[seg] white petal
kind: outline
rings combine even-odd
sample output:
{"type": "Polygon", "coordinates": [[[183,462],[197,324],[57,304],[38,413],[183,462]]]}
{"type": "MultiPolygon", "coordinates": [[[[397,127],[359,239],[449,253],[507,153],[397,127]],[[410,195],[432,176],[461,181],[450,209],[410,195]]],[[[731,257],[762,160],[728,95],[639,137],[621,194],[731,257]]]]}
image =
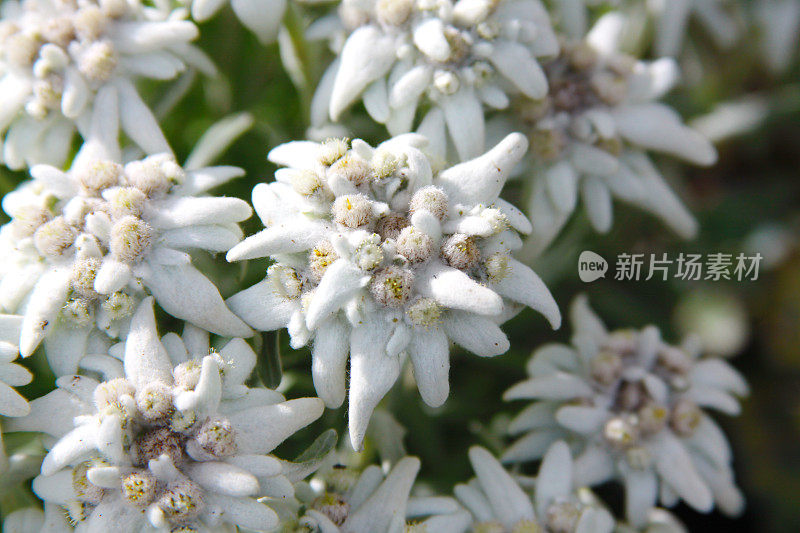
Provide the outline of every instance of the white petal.
{"type": "Polygon", "coordinates": [[[587,215],[594,229],[599,232],[604,233],[608,232],[612,226],[613,212],[613,208],[611,196],[607,186],[598,177],[590,177],[583,180],[581,187],[581,196],[584,203],[587,215]]]}
{"type": "Polygon", "coordinates": [[[324,404],[319,398],[301,398],[272,405],[266,405],[249,408],[232,414],[228,417],[237,434],[238,452],[246,454],[264,454],[269,452],[291,435],[320,417],[324,409],[324,404]]]}
{"type": "Polygon", "coordinates": [[[421,294],[433,298],[444,307],[463,310],[484,315],[499,315],[503,309],[502,299],[496,292],[478,283],[463,272],[454,268],[448,267],[437,262],[432,262],[418,283],[417,288],[421,294]]]}
{"type": "Polygon", "coordinates": [[[461,203],[467,205],[480,203],[491,204],[499,195],[510,173],[524,155],[528,146],[528,142],[525,136],[519,133],[511,133],[493,148],[483,155],[474,159],[449,168],[441,172],[435,184],[439,185],[445,189],[452,203],[461,203]]]}
{"type": "Polygon", "coordinates": [[[414,328],[408,350],[413,366],[415,379],[423,400],[432,407],[438,407],[444,403],[449,393],[449,346],[447,337],[441,329],[432,327],[427,329],[419,328],[414,328]]]}
{"type": "Polygon", "coordinates": [[[549,321],[553,329],[558,329],[561,324],[561,315],[557,305],[549,290],[536,273],[526,265],[509,257],[509,265],[510,271],[505,278],[493,284],[496,291],[500,294],[514,301],[522,303],[543,314],[549,321]]]}
{"type": "Polygon", "coordinates": [[[108,256],[103,259],[101,266],[96,275],[94,286],[95,290],[101,294],[110,294],[120,290],[127,285],[132,276],[132,271],[129,264],[115,259],[110,256],[108,256]]]}
{"type": "Polygon", "coordinates": [[[34,288],[26,307],[20,335],[20,352],[23,357],[31,356],[48,331],[54,324],[59,312],[67,297],[70,285],[71,270],[67,269],[56,269],[45,273],[40,279],[34,288]]]}
{"type": "Polygon", "coordinates": [[[483,152],[485,144],[485,135],[484,114],[481,102],[475,93],[472,87],[462,86],[455,94],[443,97],[440,106],[443,112],[448,131],[461,161],[477,157],[483,152]]]}
{"type": "Polygon", "coordinates": [[[230,311],[225,305],[217,289],[212,282],[190,264],[169,266],[150,263],[148,271],[142,275],[145,284],[164,310],[175,317],[187,320],[200,327],[217,334],[235,337],[248,337],[252,335],[250,328],[230,311]]]}
{"type": "Polygon", "coordinates": [[[524,399],[534,399],[565,400],[583,397],[588,397],[592,395],[592,389],[587,383],[578,377],[562,372],[551,375],[531,378],[513,386],[505,392],[503,396],[505,400],[524,399]]]}
{"type": "Polygon", "coordinates": [[[613,115],[620,135],[631,142],[648,149],[662,152],[677,156],[695,164],[705,166],[714,164],[717,159],[716,150],[702,135],[682,124],[680,116],[670,108],[662,104],[651,103],[618,107],[614,110],[613,115]]]}
{"type": "Polygon", "coordinates": [[[332,91],[330,105],[330,118],[336,121],[344,110],[354,101],[371,82],[383,76],[388,72],[395,60],[395,47],[393,38],[372,26],[362,26],[354,31],[348,38],[340,55],[340,65],[336,75],[332,91]]]}
{"type": "Polygon", "coordinates": [[[372,119],[380,123],[384,123],[388,120],[390,113],[386,83],[385,78],[380,78],[368,86],[363,95],[363,101],[366,109],[372,119]]]}
{"type": "Polygon", "coordinates": [[[168,385],[172,383],[172,366],[168,355],[158,337],[153,307],[153,297],[148,297],[143,300],[133,317],[125,346],[124,366],[126,375],[136,388],[141,388],[154,381],[159,381],[168,385]]]}
{"type": "Polygon", "coordinates": [[[348,329],[346,324],[338,318],[332,318],[321,323],[317,329],[312,350],[312,376],[317,395],[325,402],[327,407],[334,409],[340,407],[344,400],[346,392],[345,384],[347,369],[347,359],[349,354],[348,329]]]}
{"type": "Polygon", "coordinates": [[[344,259],[338,259],[327,268],[313,295],[306,314],[306,323],[309,330],[314,330],[322,321],[342,307],[344,303],[369,283],[370,277],[350,262],[344,259]]]}
{"type": "Polygon", "coordinates": [[[537,100],[547,95],[548,85],[546,76],[539,64],[526,47],[513,41],[498,39],[493,44],[490,60],[502,75],[509,79],[522,93],[531,98],[537,100]]]}
{"type": "Polygon", "coordinates": [[[663,432],[661,436],[655,441],[656,469],[660,475],[686,503],[701,512],[709,512],[713,506],[713,497],[708,487],[700,477],[692,463],[691,458],[683,445],[674,437],[663,432]]]}
{"type": "Polygon", "coordinates": [[[638,470],[630,469],[624,473],[624,478],[626,505],[626,515],[631,524],[637,527],[645,527],[650,509],[656,504],[658,487],[657,479],[654,473],[650,470],[638,470]]]}
{"type": "Polygon", "coordinates": [[[119,105],[120,123],[123,130],[132,140],[148,154],[171,153],[171,150],[162,132],[154,115],[141,98],[132,84],[126,78],[118,78],[116,86],[119,93],[119,105]]]}
{"type": "Polygon", "coordinates": [[[530,499],[497,460],[484,448],[474,446],[469,449],[469,458],[482,489],[490,503],[496,519],[500,521],[509,528],[522,520],[535,520],[535,513],[530,499]]]}
{"type": "Polygon", "coordinates": [[[349,430],[352,447],[359,451],[363,445],[363,440],[374,408],[395,383],[400,371],[400,362],[398,357],[390,357],[386,354],[385,347],[389,339],[390,329],[388,324],[383,321],[381,315],[374,315],[366,318],[364,323],[353,328],[350,338],[351,349],[350,362],[349,421],[349,430]]]}
{"type": "Polygon", "coordinates": [[[555,502],[567,499],[572,494],[572,460],[569,448],[564,441],[558,441],[549,448],[544,457],[537,476],[535,494],[536,508],[539,516],[546,516],[549,505],[555,502]]]}
{"type": "Polygon", "coordinates": [[[87,423],[77,427],[62,437],[50,450],[43,460],[41,470],[43,475],[47,476],[55,473],[62,468],[72,462],[88,454],[96,448],[96,439],[98,430],[98,426],[93,423],[87,423]]]}
{"type": "Polygon", "coordinates": [[[610,415],[606,408],[575,405],[567,405],[556,411],[556,418],[561,425],[566,428],[581,434],[591,434],[597,432],[610,415]]]}
{"type": "Polygon", "coordinates": [[[480,356],[495,356],[506,352],[509,347],[508,339],[496,323],[485,317],[457,311],[451,311],[448,316],[444,318],[442,326],[450,339],[467,350],[480,356]]]}
{"type": "Polygon", "coordinates": [[[267,278],[260,282],[230,297],[226,302],[230,309],[252,327],[261,331],[269,331],[286,327],[297,305],[295,301],[284,298],[277,294],[273,282],[267,278]]]}
{"type": "Polygon", "coordinates": [[[250,473],[235,466],[224,463],[210,461],[208,462],[191,462],[188,466],[186,473],[191,479],[203,487],[213,492],[238,497],[255,495],[259,490],[259,483],[255,476],[250,473]]]}

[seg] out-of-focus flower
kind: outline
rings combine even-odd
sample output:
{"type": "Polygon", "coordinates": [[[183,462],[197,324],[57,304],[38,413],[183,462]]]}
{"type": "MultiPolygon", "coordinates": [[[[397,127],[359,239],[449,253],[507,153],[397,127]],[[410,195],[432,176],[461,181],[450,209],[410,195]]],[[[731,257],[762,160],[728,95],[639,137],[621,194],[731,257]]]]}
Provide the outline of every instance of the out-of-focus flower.
{"type": "Polygon", "coordinates": [[[188,43],[199,35],[194,24],[184,19],[181,11],[146,6],[138,0],[88,0],[76,2],[56,0],[11,0],[3,4],[0,26],[0,89],[4,97],[0,111],[0,132],[5,134],[2,152],[3,162],[12,169],[44,162],[61,167],[67,157],[74,130],[86,135],[93,107],[98,99],[112,101],[106,110],[114,124],[119,124],[126,135],[147,153],[169,152],[170,148],[148,106],[139,95],[133,83],[139,78],[166,80],[174,78],[189,65],[211,72],[215,69],[200,51],[188,43]]]}
{"type": "Polygon", "coordinates": [[[343,26],[347,36],[339,56],[321,80],[312,107],[312,125],[319,127],[329,119],[336,121],[353,102],[361,99],[373,120],[386,124],[391,136],[412,131],[418,108],[430,108],[417,130],[430,139],[432,152],[444,157],[449,137],[453,143],[461,161],[474,158],[485,150],[484,108],[505,109],[509,103],[508,93],[521,93],[531,98],[542,98],[547,92],[547,79],[536,58],[558,54],[558,43],[543,5],[537,0],[458,0],[379,0],[371,1],[344,0],[339,9],[339,23],[328,20],[319,23],[315,36],[335,35],[343,26]]]}
{"type": "Polygon", "coordinates": [[[740,28],[731,12],[734,4],[731,0],[648,0],[648,4],[651,9],[656,20],[655,51],[658,56],[670,56],[674,57],[680,54],[685,40],[688,24],[691,16],[700,22],[717,45],[722,48],[727,48],[733,45],[738,39],[741,32],[740,28]]]}
{"type": "Polygon", "coordinates": [[[31,414],[13,420],[10,431],[40,431],[57,438],[42,463],[41,474],[33,482],[33,491],[48,504],[63,507],[62,519],[88,531],[139,531],[150,526],[160,529],[219,530],[233,526],[265,531],[278,525],[277,515],[257,498],[292,498],[293,486],[283,474],[283,464],[269,453],[286,438],[318,418],[325,407],[317,397],[286,401],[279,393],[266,389],[250,389],[244,383],[255,365],[256,353],[241,339],[232,339],[219,350],[209,350],[208,333],[188,325],[183,338],[171,333],[158,339],[151,298],[146,298],[135,314],[126,342],[111,348],[111,355],[88,355],[81,365],[104,376],[102,383],[84,375],[64,376],[57,381],[58,389],[31,402],[31,414]]]}
{"type": "Polygon", "coordinates": [[[655,214],[680,235],[689,238],[696,232],[696,222],[667,184],[648,156],[650,151],[671,155],[699,165],[710,165],[716,161],[716,152],[712,145],[700,135],[683,124],[680,117],[674,110],[658,101],[677,81],[677,67],[670,58],[646,63],[615,51],[624,22],[618,14],[609,14],[600,19],[585,40],[563,46],[559,57],[545,66],[550,84],[550,94],[543,100],[520,100],[519,114],[528,127],[531,144],[531,165],[535,180],[529,210],[533,223],[533,237],[536,247],[541,250],[549,244],[571,215],[580,196],[593,228],[604,233],[611,228],[613,216],[612,198],[616,197],[655,214]]]}
{"type": "Polygon", "coordinates": [[[716,289],[702,289],[689,292],[682,296],[674,311],[674,319],[680,334],[695,336],[704,352],[723,357],[731,357],[741,352],[750,338],[750,328],[746,306],[739,296],[734,293],[716,289]]]}
{"type": "MultiPolygon", "coordinates": [[[[276,36],[287,6],[287,0],[230,0],[231,7],[239,20],[258,37],[261,42],[266,44],[274,40],[276,36]]],[[[199,22],[204,22],[215,16],[225,4],[227,0],[180,0],[190,7],[192,18],[199,22]]]]}
{"type": "Polygon", "coordinates": [[[287,327],[295,349],[313,341],[312,373],[317,392],[330,408],[340,407],[344,399],[348,354],[350,361],[349,423],[351,441],[356,449],[360,448],[373,409],[396,381],[406,354],[410,356],[419,390],[426,404],[440,406],[449,393],[449,340],[481,356],[495,356],[508,350],[508,340],[497,325],[526,304],[544,314],[556,329],[560,324],[560,313],[546,286],[532,270],[509,256],[521,244],[517,232],[529,232],[531,224],[519,210],[498,197],[511,168],[522,158],[528,144],[522,134],[511,134],[485,155],[437,173],[420,147],[426,143],[419,135],[399,136],[373,148],[362,141],[291,142],[273,149],[268,159],[286,167],[276,172],[277,183],[257,185],[253,192],[253,204],[266,229],[235,246],[227,255],[229,261],[268,256],[276,260],[262,282],[231,297],[227,302],[233,311],[254,328],[264,331],[287,327]]]}
{"type": "Polygon", "coordinates": [[[470,449],[469,458],[477,477],[469,483],[455,486],[455,496],[472,514],[474,521],[469,531],[476,533],[536,533],[542,531],[570,533],[609,533],[615,528],[615,519],[589,494],[583,494],[573,486],[573,463],[569,448],[564,442],[552,443],[544,457],[535,484],[534,496],[530,496],[489,451],[477,446],[470,449]]]}
{"type": "Polygon", "coordinates": [[[590,16],[590,10],[599,7],[618,6],[621,0],[556,0],[553,2],[555,12],[554,23],[559,29],[563,29],[568,36],[572,38],[580,38],[584,36],[589,26],[590,16]]]}
{"type": "Polygon", "coordinates": [[[761,0],[754,3],[755,16],[760,33],[763,57],[774,72],[781,72],[786,70],[797,55],[798,43],[800,36],[800,0],[761,0]]]}
{"type": "Polygon", "coordinates": [[[222,253],[240,241],[242,234],[236,223],[249,217],[252,211],[245,201],[233,198],[197,196],[243,172],[236,167],[210,167],[185,172],[170,154],[155,155],[123,165],[112,159],[94,157],[86,150],[66,172],[40,164],[30,171],[34,178],[3,198],[3,208],[13,219],[0,230],[0,247],[5,253],[0,273],[0,309],[25,315],[19,340],[22,356],[30,356],[42,340],[46,341],[49,361],[57,376],[74,373],[89,344],[104,352],[102,338],[91,334],[99,330],[111,337],[123,336],[131,315],[144,294],[150,292],[167,312],[215,333],[232,336],[249,336],[251,329],[228,310],[214,284],[192,265],[188,250],[199,249],[222,253]]]}
{"type": "Polygon", "coordinates": [[[503,454],[504,461],[522,461],[539,458],[552,442],[562,438],[573,445],[577,453],[573,472],[576,484],[590,486],[610,480],[618,480],[625,485],[627,517],[634,526],[641,527],[658,499],[668,508],[681,499],[697,510],[708,513],[716,503],[724,513],[739,513],[744,505],[743,497],[734,483],[730,447],[723,433],[703,408],[709,408],[733,415],[738,414],[740,407],[736,397],[747,394],[748,386],[739,374],[718,357],[702,357],[693,346],[676,347],[664,343],[655,327],[649,326],[640,331],[623,330],[609,333],[582,296],[572,304],[571,315],[574,331],[572,346],[553,344],[538,349],[528,364],[529,379],[514,386],[506,392],[505,399],[538,399],[513,420],[509,429],[514,434],[526,433],[503,454]]]}

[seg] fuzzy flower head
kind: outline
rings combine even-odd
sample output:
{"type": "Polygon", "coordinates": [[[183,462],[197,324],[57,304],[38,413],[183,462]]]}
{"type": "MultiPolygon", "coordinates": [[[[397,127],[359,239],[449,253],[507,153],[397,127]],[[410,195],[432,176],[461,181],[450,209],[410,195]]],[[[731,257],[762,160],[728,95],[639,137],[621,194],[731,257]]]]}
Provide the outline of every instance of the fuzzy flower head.
{"type": "Polygon", "coordinates": [[[579,297],[573,304],[571,313],[574,331],[572,347],[553,344],[540,348],[527,365],[530,378],[506,391],[505,399],[538,399],[511,423],[510,432],[526,434],[510,447],[502,458],[507,462],[537,459],[552,441],[564,438],[578,451],[574,473],[579,484],[594,485],[611,479],[618,480],[625,485],[627,516],[632,524],[642,527],[657,499],[671,507],[680,498],[699,511],[709,512],[715,502],[726,513],[734,514],[741,510],[743,503],[741,494],[734,484],[730,449],[725,436],[704,409],[708,408],[736,415],[740,408],[736,396],[747,394],[748,388],[742,377],[725,362],[715,357],[703,358],[691,344],[672,346],[661,340],[657,329],[651,326],[639,331],[628,330],[609,332],[589,307],[584,297],[579,297]]]}
{"type": "Polygon", "coordinates": [[[529,209],[533,219],[534,237],[540,250],[549,244],[566,222],[581,198],[591,224],[597,231],[606,232],[611,228],[613,216],[612,197],[635,205],[656,215],[682,237],[689,238],[696,232],[696,222],[664,180],[648,156],[649,151],[664,153],[702,166],[715,163],[716,153],[712,145],[698,133],[684,125],[675,111],[658,101],[677,81],[677,66],[668,58],[646,64],[614,50],[623,21],[615,13],[602,18],[585,40],[566,44],[558,57],[545,65],[550,83],[550,92],[545,99],[520,101],[519,115],[526,124],[531,143],[532,167],[536,179],[529,209]]]}
{"type": "Polygon", "coordinates": [[[80,375],[60,377],[57,390],[32,402],[31,414],[19,420],[10,430],[43,431],[57,439],[42,463],[41,474],[33,482],[34,492],[47,503],[62,506],[73,525],[91,531],[109,531],[120,527],[129,532],[148,526],[168,530],[219,530],[226,525],[266,531],[278,525],[276,513],[255,498],[285,498],[293,496],[292,485],[284,476],[281,462],[268,453],[282,441],[320,416],[324,405],[316,397],[285,401],[281,395],[268,389],[249,389],[244,383],[255,365],[256,355],[242,339],[232,339],[218,351],[209,348],[208,333],[188,325],[182,338],[174,334],[157,337],[151,297],[137,311],[125,344],[113,347],[110,355],[91,355],[81,365],[104,376],[104,382],[80,375]]]}
{"type": "Polygon", "coordinates": [[[546,10],[539,1],[499,0],[379,0],[367,2],[344,0],[339,8],[340,21],[348,35],[339,58],[331,67],[320,84],[312,111],[315,122],[336,121],[349,105],[361,98],[373,120],[386,124],[392,136],[412,130],[418,107],[431,108],[420,124],[420,131],[430,138],[432,152],[444,156],[449,136],[461,160],[471,159],[484,151],[484,108],[503,109],[509,105],[508,93],[521,93],[533,98],[541,98],[547,93],[547,79],[536,58],[555,55],[559,49],[546,10]]]}
{"type": "Polygon", "coordinates": [[[350,353],[350,435],[355,448],[360,447],[372,410],[395,382],[406,355],[410,356],[422,398],[433,407],[442,404],[448,395],[449,340],[481,356],[495,356],[508,350],[508,340],[496,324],[521,303],[542,312],[556,328],[561,320],[558,309],[546,287],[532,270],[509,256],[520,243],[517,231],[528,232],[531,226],[519,210],[497,197],[508,173],[523,155],[527,144],[522,134],[512,134],[483,156],[437,173],[418,146],[425,141],[416,135],[397,137],[373,148],[362,141],[329,140],[323,143],[295,142],[277,147],[270,154],[271,161],[290,167],[278,170],[275,183],[255,186],[252,201],[266,228],[229,251],[228,261],[267,256],[275,260],[264,281],[231,297],[227,304],[246,322],[261,331],[287,327],[295,349],[313,341],[312,371],[318,394],[331,407],[338,407],[344,401],[346,365],[350,353]]]}
{"type": "Polygon", "coordinates": [[[191,63],[206,70],[213,70],[207,59],[188,44],[199,33],[193,23],[181,19],[182,12],[146,6],[138,0],[12,0],[3,4],[0,26],[0,80],[4,96],[0,117],[0,131],[5,133],[2,156],[3,162],[14,169],[38,163],[62,164],[66,158],[76,126],[81,123],[82,131],[96,101],[110,101],[109,112],[115,122],[119,120],[125,133],[147,153],[167,151],[168,146],[152,114],[135,89],[133,82],[140,77],[164,80],[174,78],[191,63]]]}
{"type": "Polygon", "coordinates": [[[79,158],[67,172],[39,164],[30,171],[34,178],[3,198],[3,208],[13,219],[0,230],[0,244],[8,252],[0,277],[0,308],[25,315],[19,342],[23,357],[32,354],[41,341],[47,337],[49,362],[57,375],[72,374],[97,330],[113,338],[124,334],[131,315],[144,294],[152,293],[168,313],[220,334],[247,336],[250,329],[227,309],[213,283],[193,267],[187,250],[204,249],[213,252],[224,252],[239,241],[242,235],[236,223],[247,218],[252,211],[243,200],[194,196],[242,172],[234,167],[216,167],[185,171],[171,155],[160,154],[122,165],[113,160],[79,158]]]}

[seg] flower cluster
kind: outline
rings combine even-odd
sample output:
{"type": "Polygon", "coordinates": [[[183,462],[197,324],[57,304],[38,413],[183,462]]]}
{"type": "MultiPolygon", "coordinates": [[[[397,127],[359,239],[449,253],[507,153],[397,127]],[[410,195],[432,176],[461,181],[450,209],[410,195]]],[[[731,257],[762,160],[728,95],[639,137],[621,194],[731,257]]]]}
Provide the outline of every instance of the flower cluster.
{"type": "Polygon", "coordinates": [[[528,145],[521,134],[512,134],[483,156],[436,173],[416,136],[400,136],[373,148],[362,141],[293,142],[273,149],[269,159],[288,168],[278,170],[275,183],[255,186],[252,203],[266,228],[228,251],[228,261],[268,256],[276,260],[264,281],[229,298],[229,307],[256,330],[287,328],[296,349],[313,340],[312,372],[318,394],[331,408],[340,406],[345,397],[345,368],[350,355],[349,423],[352,443],[360,448],[372,410],[396,381],[404,354],[409,354],[422,397],[429,405],[440,406],[448,395],[449,339],[482,357],[502,354],[508,349],[508,340],[496,324],[524,303],[543,313],[555,328],[560,324],[560,313],[547,288],[530,268],[511,258],[509,253],[519,245],[517,231],[530,232],[530,224],[520,211],[497,197],[510,169],[521,159],[528,145]]]}
{"type": "Polygon", "coordinates": [[[710,165],[716,161],[716,152],[711,144],[699,134],[682,124],[680,117],[670,108],[657,101],[677,82],[677,66],[669,59],[644,63],[614,50],[623,26],[621,18],[613,14],[601,18],[585,39],[566,44],[557,58],[545,65],[551,90],[545,99],[519,101],[518,108],[531,140],[533,187],[529,208],[533,222],[535,244],[539,250],[549,245],[575,209],[580,196],[591,224],[598,231],[607,232],[613,223],[612,196],[654,213],[684,238],[692,237],[696,231],[696,221],[668,186],[648,156],[647,151],[661,152],[700,165],[710,165]]]}
{"type": "Polygon", "coordinates": [[[142,77],[163,80],[172,79],[190,65],[212,73],[214,68],[200,51],[188,43],[199,35],[193,23],[180,19],[181,13],[164,8],[148,7],[138,0],[14,0],[4,3],[0,25],[0,88],[4,96],[0,111],[0,131],[5,132],[2,154],[3,162],[13,169],[39,163],[61,165],[67,157],[73,131],[77,128],[84,136],[95,100],[113,100],[113,116],[121,122],[122,130],[147,153],[169,152],[169,147],[151,111],[138,94],[133,82],[142,77]]]}
{"type": "Polygon", "coordinates": [[[292,485],[283,475],[283,464],[269,453],[282,441],[320,416],[324,406],[318,398],[307,398],[285,401],[281,395],[268,389],[250,389],[243,384],[255,365],[256,355],[242,339],[232,339],[218,351],[209,348],[207,333],[188,325],[183,338],[173,334],[157,337],[152,298],[144,300],[134,317],[125,344],[112,347],[110,355],[89,355],[83,365],[105,376],[101,383],[88,376],[64,376],[58,380],[58,389],[32,402],[29,416],[13,420],[12,430],[42,431],[58,439],[43,460],[41,475],[33,481],[34,492],[48,504],[62,506],[73,526],[84,523],[89,531],[138,530],[148,523],[155,528],[196,530],[201,526],[213,529],[227,524],[263,531],[279,525],[276,513],[255,498],[285,498],[293,495],[292,485]]]}
{"type": "Polygon", "coordinates": [[[574,331],[572,347],[556,344],[546,345],[538,350],[528,364],[529,379],[512,387],[505,394],[506,400],[525,399],[538,400],[514,418],[509,429],[513,433],[525,433],[505,453],[503,459],[512,462],[536,459],[556,440],[565,439],[577,449],[574,477],[579,485],[595,485],[614,478],[625,485],[627,517],[634,525],[642,527],[657,499],[671,507],[680,498],[696,509],[707,512],[716,504],[726,513],[735,514],[742,510],[743,499],[733,480],[730,448],[722,431],[702,409],[709,408],[735,415],[740,409],[736,397],[748,393],[747,385],[739,374],[719,358],[702,358],[689,342],[680,347],[663,343],[657,329],[651,326],[640,331],[626,330],[609,332],[589,307],[584,297],[580,297],[572,304],[571,315],[574,331]]]}
{"type": "MultiPolygon", "coordinates": [[[[556,55],[559,44],[551,27],[547,12],[539,0],[458,0],[380,0],[364,2],[344,0],[339,8],[338,21],[348,35],[339,56],[320,82],[312,111],[313,119],[319,126],[329,118],[336,121],[347,107],[360,98],[374,121],[386,124],[391,135],[412,131],[418,108],[430,107],[417,130],[429,138],[433,153],[444,155],[449,137],[462,161],[478,156],[485,149],[484,108],[503,109],[509,106],[508,93],[521,93],[531,98],[541,98],[547,93],[548,81],[536,58],[556,55]]],[[[340,31],[338,25],[326,21],[321,25],[330,32],[340,31]]]]}
{"type": "Polygon", "coordinates": [[[104,340],[92,337],[92,332],[101,331],[114,338],[124,333],[132,313],[146,291],[154,295],[162,307],[173,315],[217,333],[234,336],[248,336],[251,330],[226,308],[214,284],[192,265],[188,250],[203,249],[215,252],[225,252],[242,238],[236,223],[249,217],[252,209],[243,201],[232,198],[196,197],[209,188],[241,174],[236,167],[211,167],[186,172],[170,155],[162,154],[123,164],[107,159],[81,158],[66,172],[42,164],[31,169],[33,179],[3,198],[3,208],[13,219],[0,230],[0,246],[6,252],[0,285],[0,308],[24,315],[19,343],[23,356],[30,356],[44,338],[49,345],[47,352],[52,369],[59,375],[75,373],[78,361],[91,347],[104,340]]]}

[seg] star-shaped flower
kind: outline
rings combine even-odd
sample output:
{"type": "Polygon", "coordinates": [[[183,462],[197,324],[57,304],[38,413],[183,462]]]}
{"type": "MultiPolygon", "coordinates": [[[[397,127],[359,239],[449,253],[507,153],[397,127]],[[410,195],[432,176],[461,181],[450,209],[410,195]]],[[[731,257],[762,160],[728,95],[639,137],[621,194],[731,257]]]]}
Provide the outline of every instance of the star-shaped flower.
{"type": "Polygon", "coordinates": [[[81,365],[104,376],[102,383],[84,375],[65,376],[56,381],[59,389],[31,402],[31,414],[13,421],[12,431],[42,431],[57,439],[42,463],[41,474],[33,482],[33,491],[47,503],[63,507],[73,524],[88,531],[138,531],[148,526],[160,529],[219,530],[227,525],[266,531],[278,525],[278,516],[257,498],[292,498],[293,485],[283,474],[283,464],[269,453],[286,438],[318,418],[325,407],[317,397],[286,401],[279,393],[266,389],[250,389],[244,383],[255,365],[256,353],[241,339],[232,339],[218,350],[209,350],[208,333],[189,325],[182,338],[172,333],[158,339],[151,298],[146,298],[136,313],[125,343],[112,348],[111,355],[89,355],[81,365]]]}
{"type": "Polygon", "coordinates": [[[730,448],[722,431],[703,408],[709,408],[736,415],[740,408],[736,397],[748,393],[748,387],[742,377],[725,362],[715,357],[703,358],[689,342],[680,347],[665,344],[655,327],[649,326],[640,331],[609,332],[589,307],[584,296],[573,302],[571,313],[574,331],[572,346],[549,344],[537,350],[528,364],[529,378],[506,391],[505,399],[537,399],[511,422],[510,431],[515,434],[525,433],[504,454],[504,461],[536,460],[555,440],[565,439],[576,448],[575,479],[579,485],[594,485],[609,480],[618,480],[625,485],[627,515],[632,525],[642,527],[657,499],[671,507],[680,498],[699,511],[708,512],[716,504],[729,515],[739,512],[743,505],[742,495],[734,483],[730,448]]]}
{"type": "Polygon", "coordinates": [[[277,147],[270,153],[269,160],[286,167],[277,171],[275,183],[255,186],[252,203],[267,229],[244,240],[228,253],[228,261],[268,256],[275,260],[264,281],[231,297],[227,302],[233,311],[254,328],[264,331],[287,327],[295,349],[313,341],[312,373],[317,392],[330,408],[339,407],[345,398],[345,379],[348,354],[350,361],[349,421],[351,441],[359,449],[373,409],[396,381],[406,354],[411,358],[418,386],[426,404],[440,406],[448,396],[449,340],[481,356],[494,356],[507,351],[509,342],[497,324],[527,304],[545,315],[556,329],[560,324],[560,313],[547,288],[530,268],[510,257],[510,252],[521,244],[517,232],[529,232],[530,224],[521,212],[498,197],[508,174],[524,154],[527,144],[524,136],[512,133],[484,156],[438,172],[420,148],[425,141],[417,135],[399,136],[373,148],[362,141],[293,142],[277,147]]]}

